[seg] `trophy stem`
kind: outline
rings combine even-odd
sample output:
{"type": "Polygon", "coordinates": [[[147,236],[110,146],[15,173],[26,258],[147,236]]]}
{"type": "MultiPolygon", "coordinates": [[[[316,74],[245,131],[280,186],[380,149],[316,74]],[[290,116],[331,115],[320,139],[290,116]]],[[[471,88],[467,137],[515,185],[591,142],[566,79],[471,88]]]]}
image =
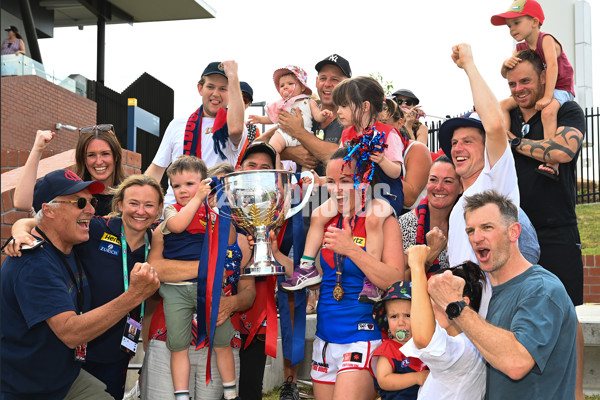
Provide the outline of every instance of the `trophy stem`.
{"type": "Polygon", "coordinates": [[[271,244],[270,240],[268,238],[268,231],[265,225],[255,227],[254,239],[255,238],[253,262],[244,267],[241,268],[241,275],[244,276],[248,275],[257,276],[280,275],[285,273],[285,268],[275,261],[272,255],[271,244]]]}

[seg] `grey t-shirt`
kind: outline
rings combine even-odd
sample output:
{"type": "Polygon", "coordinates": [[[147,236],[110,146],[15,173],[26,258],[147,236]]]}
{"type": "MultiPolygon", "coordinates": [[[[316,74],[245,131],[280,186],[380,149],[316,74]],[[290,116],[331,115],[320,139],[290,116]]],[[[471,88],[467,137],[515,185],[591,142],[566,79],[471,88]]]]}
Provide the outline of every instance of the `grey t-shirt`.
{"type": "Polygon", "coordinates": [[[577,319],[574,307],[563,285],[557,277],[538,265],[534,265],[524,272],[505,283],[493,287],[493,292],[486,319],[493,325],[512,332],[533,358],[536,364],[525,377],[516,381],[488,364],[486,399],[572,399],[575,388],[576,366],[576,343],[577,319]]]}

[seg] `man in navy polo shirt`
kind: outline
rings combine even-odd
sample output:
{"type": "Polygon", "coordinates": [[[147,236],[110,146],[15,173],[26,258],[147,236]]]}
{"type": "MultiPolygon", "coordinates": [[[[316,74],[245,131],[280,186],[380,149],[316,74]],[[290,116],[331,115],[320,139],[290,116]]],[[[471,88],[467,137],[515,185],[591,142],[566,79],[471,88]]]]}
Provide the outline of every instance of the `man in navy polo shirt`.
{"type": "Polygon", "coordinates": [[[43,244],[31,250],[23,250],[20,258],[8,257],[1,267],[2,314],[1,319],[2,379],[2,399],[112,399],[101,382],[80,368],[84,360],[86,343],[103,333],[158,289],[160,283],[155,272],[149,264],[137,264],[132,271],[129,290],[103,306],[90,311],[91,295],[83,267],[72,250],[74,245],[87,241],[89,237],[89,223],[94,213],[95,200],[92,195],[104,191],[104,186],[100,181],[85,182],[70,170],[58,170],[48,174],[35,184],[33,204],[37,212],[36,218],[38,225],[32,235],[44,240],[43,244]]]}

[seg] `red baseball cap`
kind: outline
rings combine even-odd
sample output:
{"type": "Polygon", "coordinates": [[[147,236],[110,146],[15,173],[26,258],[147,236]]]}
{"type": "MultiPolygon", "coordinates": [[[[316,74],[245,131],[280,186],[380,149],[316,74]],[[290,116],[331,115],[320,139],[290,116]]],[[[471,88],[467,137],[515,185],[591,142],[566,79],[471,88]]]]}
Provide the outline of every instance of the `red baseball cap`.
{"type": "Polygon", "coordinates": [[[545,17],[541,6],[536,0],[518,0],[513,2],[511,6],[507,12],[501,14],[495,15],[491,17],[491,23],[496,26],[505,25],[508,18],[517,18],[525,15],[538,19],[541,26],[545,19],[545,17]]]}

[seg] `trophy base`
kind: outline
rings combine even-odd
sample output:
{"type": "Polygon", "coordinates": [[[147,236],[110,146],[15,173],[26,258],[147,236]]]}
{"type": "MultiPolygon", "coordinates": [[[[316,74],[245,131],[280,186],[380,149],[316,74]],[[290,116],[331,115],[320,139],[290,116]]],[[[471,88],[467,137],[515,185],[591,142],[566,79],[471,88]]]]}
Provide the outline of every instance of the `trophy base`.
{"type": "Polygon", "coordinates": [[[242,267],[240,273],[241,276],[262,276],[281,275],[285,274],[285,268],[276,262],[257,262],[259,263],[250,264],[246,267],[242,267]]]}

